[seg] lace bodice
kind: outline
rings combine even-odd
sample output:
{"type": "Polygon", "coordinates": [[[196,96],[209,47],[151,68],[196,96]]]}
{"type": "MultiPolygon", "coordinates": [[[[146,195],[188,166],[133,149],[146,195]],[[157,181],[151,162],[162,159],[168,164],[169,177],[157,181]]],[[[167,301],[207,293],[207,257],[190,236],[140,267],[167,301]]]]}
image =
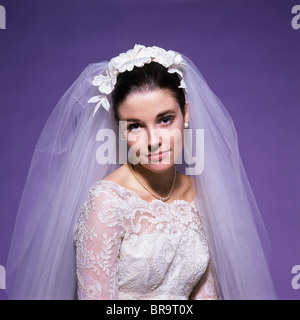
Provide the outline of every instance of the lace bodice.
{"type": "Polygon", "coordinates": [[[191,203],[181,200],[176,200],[171,204],[156,200],[147,203],[134,192],[111,181],[100,180],[91,189],[83,207],[75,232],[78,291],[78,299],[137,299],[141,300],[150,299],[216,299],[218,296],[212,267],[209,263],[209,253],[204,232],[196,208],[196,198],[191,203]]]}

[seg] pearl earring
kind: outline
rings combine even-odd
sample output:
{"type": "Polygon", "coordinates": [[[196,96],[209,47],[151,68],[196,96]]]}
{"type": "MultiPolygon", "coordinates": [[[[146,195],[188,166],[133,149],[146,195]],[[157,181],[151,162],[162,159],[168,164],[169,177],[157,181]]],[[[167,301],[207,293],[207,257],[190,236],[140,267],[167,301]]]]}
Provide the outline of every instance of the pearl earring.
{"type": "Polygon", "coordinates": [[[187,122],[184,123],[184,127],[186,130],[189,126],[189,123],[187,122]]]}

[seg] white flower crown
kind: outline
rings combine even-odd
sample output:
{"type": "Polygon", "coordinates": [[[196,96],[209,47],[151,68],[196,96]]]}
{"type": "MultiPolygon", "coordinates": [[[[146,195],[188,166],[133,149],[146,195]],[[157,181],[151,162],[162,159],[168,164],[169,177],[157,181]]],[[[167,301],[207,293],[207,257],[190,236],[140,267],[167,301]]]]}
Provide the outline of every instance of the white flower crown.
{"type": "Polygon", "coordinates": [[[167,51],[161,48],[155,46],[151,47],[146,47],[142,45],[134,45],[136,46],[125,53],[122,53],[118,56],[112,59],[109,63],[105,75],[101,74],[94,77],[92,84],[98,88],[101,94],[93,97],[87,103],[97,103],[94,109],[92,116],[92,118],[101,106],[108,112],[110,108],[110,104],[107,97],[114,89],[118,75],[126,71],[132,71],[134,67],[141,67],[152,62],[157,62],[167,68],[169,73],[177,73],[180,77],[181,80],[179,88],[187,89],[186,88],[183,78],[183,70],[184,64],[182,56],[178,53],[171,50],[167,51]]]}

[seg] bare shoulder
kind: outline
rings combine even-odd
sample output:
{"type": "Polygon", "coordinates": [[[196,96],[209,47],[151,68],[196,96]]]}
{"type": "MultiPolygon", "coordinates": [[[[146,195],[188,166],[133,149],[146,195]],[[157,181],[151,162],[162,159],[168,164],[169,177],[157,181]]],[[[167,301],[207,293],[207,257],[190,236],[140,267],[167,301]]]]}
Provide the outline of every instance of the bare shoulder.
{"type": "Polygon", "coordinates": [[[116,170],[103,179],[104,180],[112,181],[113,182],[118,184],[122,186],[126,186],[130,172],[128,166],[125,164],[124,164],[116,170]]]}

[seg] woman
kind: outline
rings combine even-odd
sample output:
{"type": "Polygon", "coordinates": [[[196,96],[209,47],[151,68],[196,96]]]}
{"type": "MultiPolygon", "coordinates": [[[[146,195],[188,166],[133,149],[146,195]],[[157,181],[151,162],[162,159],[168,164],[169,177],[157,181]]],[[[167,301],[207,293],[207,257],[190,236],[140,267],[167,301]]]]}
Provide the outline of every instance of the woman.
{"type": "Polygon", "coordinates": [[[36,299],[72,299],[78,286],[78,299],[271,299],[276,298],[264,253],[265,236],[260,216],[239,156],[235,131],[230,117],[220,102],[212,93],[193,64],[176,52],[154,47],[137,46],[108,62],[90,65],[63,97],[50,118],[42,134],[35,152],[30,173],[21,203],[8,265],[11,275],[10,287],[16,286],[11,298],[36,299]],[[119,142],[110,138],[101,145],[103,130],[120,131],[121,138],[119,142]],[[128,159],[121,164],[115,159],[124,159],[124,141],[128,148],[128,159]],[[176,172],[175,163],[182,172],[176,172]],[[32,190],[38,190],[32,197],[32,190]]]}
{"type": "MultiPolygon", "coordinates": [[[[83,215],[76,238],[77,242],[77,257],[79,298],[87,299],[187,299],[207,268],[208,260],[208,250],[201,223],[193,202],[195,197],[190,177],[177,173],[174,167],[174,161],[178,158],[177,151],[181,146],[184,127],[188,128],[188,110],[183,89],[179,88],[180,82],[178,73],[169,73],[167,68],[156,62],[152,62],[141,67],[119,74],[113,93],[113,104],[116,119],[127,123],[122,135],[127,136],[129,150],[139,157],[136,165],[126,163],[95,186],[83,211],[83,215]],[[167,135],[173,131],[172,139],[167,135]]],[[[203,285],[199,287],[199,297],[204,298],[218,298],[217,289],[212,282],[211,271],[207,271],[203,285]]]]}

